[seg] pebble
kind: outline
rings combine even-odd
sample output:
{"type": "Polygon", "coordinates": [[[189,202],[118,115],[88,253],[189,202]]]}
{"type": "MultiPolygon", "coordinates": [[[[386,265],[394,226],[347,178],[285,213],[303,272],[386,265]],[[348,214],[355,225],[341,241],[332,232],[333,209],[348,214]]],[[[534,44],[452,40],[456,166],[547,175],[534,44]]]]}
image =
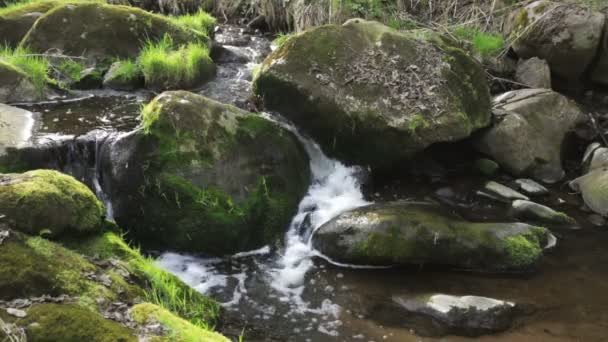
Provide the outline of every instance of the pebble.
{"type": "Polygon", "coordinates": [[[25,311],[13,308],[7,308],[6,311],[8,314],[19,318],[23,318],[27,316],[27,314],[25,311]]]}
{"type": "Polygon", "coordinates": [[[531,179],[518,179],[515,181],[519,188],[520,190],[528,194],[533,196],[538,195],[538,196],[548,194],[549,192],[547,188],[531,179]]]}
{"type": "Polygon", "coordinates": [[[501,184],[494,181],[490,181],[485,184],[484,188],[485,192],[478,192],[478,194],[499,200],[507,200],[507,201],[520,199],[521,200],[528,200],[530,199],[526,196],[506,186],[501,184]]]}

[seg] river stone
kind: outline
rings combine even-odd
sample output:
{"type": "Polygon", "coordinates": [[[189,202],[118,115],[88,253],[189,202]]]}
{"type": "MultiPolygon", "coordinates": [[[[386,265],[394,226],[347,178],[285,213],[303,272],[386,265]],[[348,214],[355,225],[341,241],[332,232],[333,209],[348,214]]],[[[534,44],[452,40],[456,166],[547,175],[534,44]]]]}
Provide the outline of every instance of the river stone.
{"type": "Polygon", "coordinates": [[[521,223],[470,223],[437,204],[419,202],[397,201],[387,203],[375,204],[343,213],[322,226],[313,235],[312,244],[318,251],[337,262],[361,265],[446,265],[461,269],[496,272],[507,271],[528,271],[534,267],[542,256],[542,250],[548,241],[549,234],[546,229],[521,223]]]}
{"type": "Polygon", "coordinates": [[[608,148],[604,147],[599,147],[591,151],[586,160],[583,161],[586,172],[592,171],[596,169],[608,166],[608,148]]]}
{"type": "Polygon", "coordinates": [[[47,236],[54,237],[64,234],[80,235],[99,231],[102,225],[102,219],[104,215],[104,207],[90,190],[84,185],[72,177],[51,170],[38,170],[19,174],[0,174],[0,213],[5,214],[16,230],[35,235],[43,233],[47,236]]]}
{"type": "Polygon", "coordinates": [[[608,216],[608,166],[607,166],[597,168],[582,176],[570,182],[569,184],[572,189],[580,192],[586,205],[595,212],[603,216],[608,216]]]}
{"type": "Polygon", "coordinates": [[[392,297],[394,304],[403,311],[401,316],[423,316],[432,319],[435,327],[434,331],[430,333],[434,336],[451,334],[469,336],[476,336],[503,331],[510,327],[515,314],[516,305],[512,302],[477,296],[456,296],[444,294],[433,294],[410,298],[403,296],[392,297]]]}
{"type": "Polygon", "coordinates": [[[474,131],[490,124],[490,99],[485,73],[482,66],[460,49],[451,46],[438,35],[423,36],[397,31],[376,22],[353,19],[342,25],[327,25],[311,29],[290,38],[267,57],[254,81],[254,92],[262,98],[265,106],[286,116],[318,142],[326,153],[350,164],[368,165],[374,168],[386,168],[422,150],[433,143],[455,141],[467,137],[474,131]]]}
{"type": "Polygon", "coordinates": [[[510,16],[506,23],[507,34],[519,38],[514,40],[511,46],[518,56],[525,59],[536,57],[546,60],[550,66],[551,72],[567,80],[578,81],[591,64],[597,53],[605,22],[605,15],[576,5],[539,0],[531,3],[522,8],[515,10],[510,16]]]}
{"type": "Polygon", "coordinates": [[[516,176],[528,176],[536,180],[548,183],[559,181],[564,175],[561,162],[561,156],[562,144],[567,134],[586,121],[586,117],[575,102],[553,91],[544,89],[523,89],[505,93],[494,99],[494,110],[495,122],[493,127],[483,131],[476,137],[475,146],[481,152],[490,156],[509,172],[516,176]]]}
{"type": "Polygon", "coordinates": [[[518,63],[515,76],[516,81],[531,88],[540,88],[551,89],[551,75],[549,67],[546,61],[533,56],[532,58],[525,60],[520,60],[518,63]]]}
{"type": "Polygon", "coordinates": [[[548,194],[549,190],[547,188],[531,179],[518,179],[514,181],[518,186],[520,190],[531,196],[539,196],[548,194]]]}
{"type": "MultiPolygon", "coordinates": [[[[6,156],[6,150],[9,148],[19,148],[27,145],[32,133],[34,122],[33,113],[19,108],[6,105],[0,103],[0,157],[6,156]]],[[[0,166],[0,170],[2,170],[2,166],[0,166]]]]}
{"type": "Polygon", "coordinates": [[[577,222],[571,217],[564,213],[556,211],[546,206],[533,202],[525,200],[515,200],[512,204],[512,209],[515,216],[516,217],[524,221],[529,221],[542,224],[554,224],[575,227],[577,226],[577,222]]]}
{"type": "Polygon", "coordinates": [[[44,89],[42,92],[34,86],[25,73],[21,70],[1,60],[0,61],[0,103],[25,102],[32,102],[44,96],[44,89]]]}
{"type": "Polygon", "coordinates": [[[83,56],[99,60],[110,58],[136,58],[141,47],[148,40],[159,40],[166,34],[171,36],[175,44],[183,44],[195,40],[208,41],[204,34],[175,25],[167,18],[147,12],[137,8],[96,3],[74,3],[57,7],[40,18],[24,38],[22,44],[37,52],[44,52],[50,49],[59,50],[68,55],[83,56]]]}
{"type": "Polygon", "coordinates": [[[38,18],[56,6],[57,6],[60,1],[49,1],[32,2],[28,4],[16,6],[10,9],[4,9],[0,15],[0,37],[2,37],[2,43],[7,45],[12,48],[16,47],[31,28],[38,18]]]}
{"type": "Polygon", "coordinates": [[[27,313],[24,311],[19,309],[11,308],[7,308],[6,311],[9,315],[20,318],[23,318],[27,316],[27,313]]]}
{"type": "Polygon", "coordinates": [[[506,186],[501,184],[494,181],[488,181],[484,186],[482,194],[486,194],[490,197],[499,200],[509,202],[517,199],[528,200],[528,197],[506,186]]]}
{"type": "Polygon", "coordinates": [[[128,229],[137,242],[151,248],[221,255],[259,248],[273,242],[284,233],[309,185],[310,173],[307,155],[295,135],[275,123],[255,114],[248,113],[229,105],[225,105],[199,95],[183,91],[163,92],[142,110],[142,127],[117,139],[103,148],[101,152],[102,185],[111,200],[114,217],[120,226],[128,229]]]}

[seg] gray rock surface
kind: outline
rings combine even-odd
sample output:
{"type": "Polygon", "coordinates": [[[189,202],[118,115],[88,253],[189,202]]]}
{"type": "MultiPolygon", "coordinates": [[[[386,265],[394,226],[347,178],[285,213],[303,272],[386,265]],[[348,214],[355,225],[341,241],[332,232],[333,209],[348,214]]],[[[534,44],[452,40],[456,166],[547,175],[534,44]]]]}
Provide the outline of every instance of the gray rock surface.
{"type": "Polygon", "coordinates": [[[520,60],[518,63],[515,76],[515,80],[531,88],[540,88],[551,89],[551,72],[548,64],[546,61],[536,57],[525,60],[520,60]]]}

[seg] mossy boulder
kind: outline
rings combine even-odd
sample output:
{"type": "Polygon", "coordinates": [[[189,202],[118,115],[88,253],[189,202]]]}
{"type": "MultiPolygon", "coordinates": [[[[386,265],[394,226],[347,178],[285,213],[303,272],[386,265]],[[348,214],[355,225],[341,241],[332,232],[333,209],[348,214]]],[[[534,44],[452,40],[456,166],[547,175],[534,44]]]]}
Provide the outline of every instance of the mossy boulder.
{"type": "Polygon", "coordinates": [[[310,172],[306,153],[292,133],[267,119],[189,92],[163,92],[144,108],[142,114],[142,128],[122,137],[103,153],[104,185],[111,194],[114,216],[119,225],[129,230],[135,240],[149,247],[214,254],[218,255],[257,248],[274,241],[285,232],[309,184],[310,172]]]}
{"type": "Polygon", "coordinates": [[[134,7],[110,5],[98,3],[79,3],[60,6],[53,9],[38,19],[32,28],[24,38],[21,44],[37,52],[44,52],[50,49],[57,49],[68,55],[84,56],[99,60],[114,58],[135,58],[143,45],[147,40],[158,41],[166,34],[170,36],[176,44],[184,44],[191,41],[203,41],[207,43],[208,39],[204,34],[174,24],[168,18],[150,13],[134,7]]]}
{"type": "Polygon", "coordinates": [[[547,61],[553,74],[557,75],[566,80],[579,81],[581,77],[595,59],[605,23],[605,15],[577,5],[541,0],[532,2],[521,8],[516,9],[509,17],[505,26],[506,32],[514,39],[511,46],[519,58],[525,59],[538,57],[547,61]]]}
{"type": "Polygon", "coordinates": [[[81,235],[99,231],[102,225],[104,213],[104,207],[91,191],[84,185],[72,177],[51,170],[37,170],[19,174],[0,174],[0,212],[13,224],[15,229],[30,234],[37,235],[43,233],[53,237],[64,235],[81,235]]]}
{"type": "Polygon", "coordinates": [[[475,145],[479,151],[486,154],[499,163],[502,168],[516,176],[528,176],[540,181],[552,183],[560,180],[565,174],[562,168],[561,153],[563,144],[568,134],[578,126],[586,122],[587,118],[575,102],[558,93],[545,89],[522,89],[503,94],[494,98],[494,113],[495,121],[493,126],[479,133],[475,140],[475,145]]]}
{"type": "Polygon", "coordinates": [[[420,202],[411,202],[400,201],[367,206],[344,213],[320,227],[313,236],[313,246],[325,255],[339,262],[364,265],[440,265],[478,271],[503,272],[529,271],[534,268],[541,258],[543,249],[548,240],[549,234],[545,228],[532,226],[521,223],[471,223],[435,204],[420,202]]]}
{"type": "Polygon", "coordinates": [[[326,25],[306,31],[289,38],[265,60],[254,81],[254,90],[267,108],[280,112],[320,143],[326,153],[348,163],[364,164],[379,168],[387,168],[434,143],[459,140],[490,123],[490,96],[483,67],[460,49],[449,44],[448,40],[434,34],[402,33],[376,22],[353,19],[342,25],[326,25]]]}
{"type": "Polygon", "coordinates": [[[40,98],[44,95],[44,89],[38,89],[30,80],[27,74],[20,69],[13,66],[1,60],[0,61],[0,103],[23,102],[27,102],[34,101],[40,98]]]}
{"type": "Polygon", "coordinates": [[[10,47],[16,47],[31,28],[38,18],[59,4],[59,1],[48,0],[50,1],[31,2],[32,3],[15,6],[5,9],[0,8],[0,35],[2,42],[10,47]]]}

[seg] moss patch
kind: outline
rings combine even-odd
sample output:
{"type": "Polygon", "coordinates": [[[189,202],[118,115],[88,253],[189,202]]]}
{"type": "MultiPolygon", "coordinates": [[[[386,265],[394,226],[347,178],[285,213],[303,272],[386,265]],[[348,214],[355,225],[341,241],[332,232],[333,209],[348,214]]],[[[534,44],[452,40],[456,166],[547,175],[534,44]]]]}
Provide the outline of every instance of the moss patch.
{"type": "Polygon", "coordinates": [[[102,204],[86,186],[73,178],[55,171],[45,170],[38,170],[19,174],[0,175],[0,212],[6,215],[10,221],[14,222],[16,228],[27,233],[37,235],[43,230],[52,236],[58,236],[64,234],[82,234],[98,231],[101,227],[104,208],[102,204]]]}

